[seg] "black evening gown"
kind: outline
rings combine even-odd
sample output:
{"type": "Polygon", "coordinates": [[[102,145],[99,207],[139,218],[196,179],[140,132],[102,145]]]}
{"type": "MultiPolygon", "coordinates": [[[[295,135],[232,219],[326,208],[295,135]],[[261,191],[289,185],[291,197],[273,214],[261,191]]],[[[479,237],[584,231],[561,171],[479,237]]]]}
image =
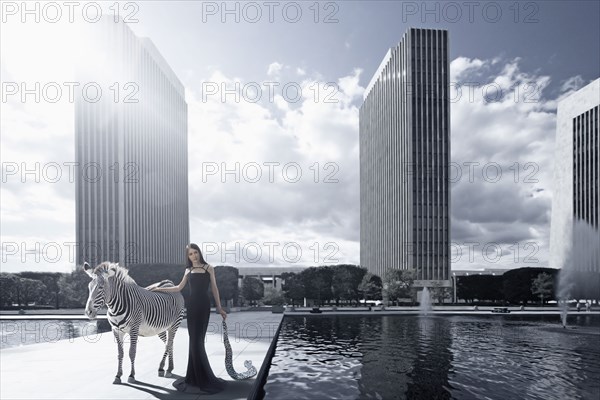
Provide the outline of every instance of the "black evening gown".
{"type": "Polygon", "coordinates": [[[208,272],[202,273],[189,273],[189,282],[191,286],[191,294],[187,312],[187,320],[189,336],[189,351],[187,371],[186,376],[175,381],[173,384],[178,390],[188,393],[216,393],[222,391],[227,386],[227,381],[215,376],[209,363],[205,348],[205,337],[207,330],[210,314],[210,302],[207,291],[210,281],[210,276],[208,272]]]}

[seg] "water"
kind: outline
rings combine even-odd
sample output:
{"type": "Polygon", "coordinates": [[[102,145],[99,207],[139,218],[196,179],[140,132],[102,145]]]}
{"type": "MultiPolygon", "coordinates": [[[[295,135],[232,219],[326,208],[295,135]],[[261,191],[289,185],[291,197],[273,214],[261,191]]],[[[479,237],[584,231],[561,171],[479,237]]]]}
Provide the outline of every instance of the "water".
{"type": "Polygon", "coordinates": [[[419,306],[419,310],[421,314],[427,315],[432,309],[431,299],[430,297],[430,293],[427,287],[425,287],[422,292],[421,294],[421,298],[419,306]]]}
{"type": "Polygon", "coordinates": [[[26,345],[42,343],[54,343],[60,340],[71,340],[76,337],[87,336],[97,341],[97,334],[107,332],[111,329],[106,321],[102,320],[95,321],[77,320],[2,320],[0,323],[0,349],[15,347],[26,345]]]}
{"type": "Polygon", "coordinates": [[[479,399],[600,399],[600,315],[571,316],[571,328],[563,329],[556,317],[528,317],[507,315],[486,317],[454,316],[379,316],[285,317],[264,390],[266,399],[479,399]]]}

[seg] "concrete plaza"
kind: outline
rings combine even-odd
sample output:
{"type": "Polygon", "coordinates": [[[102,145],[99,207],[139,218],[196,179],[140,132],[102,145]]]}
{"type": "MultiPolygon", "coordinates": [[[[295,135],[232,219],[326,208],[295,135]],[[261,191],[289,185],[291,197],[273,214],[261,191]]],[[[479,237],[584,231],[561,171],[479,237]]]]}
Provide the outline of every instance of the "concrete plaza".
{"type": "MultiPolygon", "coordinates": [[[[246,399],[256,379],[235,381],[227,375],[224,361],[225,353],[221,332],[221,317],[212,312],[206,339],[207,353],[215,375],[230,381],[227,390],[216,394],[189,395],[178,392],[172,385],[175,379],[185,374],[187,363],[189,338],[185,322],[177,333],[174,346],[174,378],[158,377],[157,371],[164,347],[158,337],[139,338],[136,359],[136,383],[126,383],[131,368],[128,356],[129,343],[125,343],[122,382],[119,386],[112,384],[117,368],[117,345],[111,332],[68,339],[3,349],[0,358],[0,398],[5,399],[205,399],[246,399]]],[[[244,361],[249,359],[259,371],[283,315],[266,312],[237,312],[229,314],[227,320],[229,337],[233,352],[233,361],[236,371],[245,372],[244,361]]],[[[14,317],[15,321],[19,318],[53,319],[53,316],[30,315],[14,317]]],[[[2,321],[12,317],[4,315],[2,321]]]]}

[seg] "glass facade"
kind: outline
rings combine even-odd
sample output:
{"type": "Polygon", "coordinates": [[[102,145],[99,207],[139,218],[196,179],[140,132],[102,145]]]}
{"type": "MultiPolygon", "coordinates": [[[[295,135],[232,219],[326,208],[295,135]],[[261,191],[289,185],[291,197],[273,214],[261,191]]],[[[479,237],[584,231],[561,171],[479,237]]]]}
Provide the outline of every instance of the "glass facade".
{"type": "Polygon", "coordinates": [[[448,281],[450,277],[449,244],[449,183],[448,170],[450,151],[448,32],[444,30],[426,29],[409,29],[396,47],[390,49],[367,88],[360,111],[360,153],[361,265],[382,277],[387,269],[414,269],[418,281],[448,281]]]}
{"type": "Polygon", "coordinates": [[[574,270],[600,272],[600,232],[598,211],[600,207],[598,194],[600,177],[599,148],[600,79],[597,79],[560,101],[557,108],[557,124],[555,152],[554,186],[552,196],[552,211],[550,241],[550,255],[549,266],[553,268],[573,268],[574,270]]]}
{"type": "Polygon", "coordinates": [[[599,168],[598,161],[599,155],[598,142],[599,138],[598,121],[598,115],[599,107],[597,106],[573,118],[573,200],[574,218],[577,220],[582,220],[598,230],[598,189],[599,179],[598,174],[599,168]]]}
{"type": "Polygon", "coordinates": [[[78,81],[97,83],[102,89],[102,95],[96,102],[79,96],[75,101],[76,175],[76,251],[78,265],[85,261],[95,264],[105,261],[119,262],[123,266],[140,263],[183,263],[183,250],[189,241],[187,132],[187,107],[183,86],[149,39],[139,38],[122,22],[116,22],[111,18],[104,18],[89,33],[90,46],[94,46],[98,59],[106,61],[98,65],[78,70],[78,81]]]}

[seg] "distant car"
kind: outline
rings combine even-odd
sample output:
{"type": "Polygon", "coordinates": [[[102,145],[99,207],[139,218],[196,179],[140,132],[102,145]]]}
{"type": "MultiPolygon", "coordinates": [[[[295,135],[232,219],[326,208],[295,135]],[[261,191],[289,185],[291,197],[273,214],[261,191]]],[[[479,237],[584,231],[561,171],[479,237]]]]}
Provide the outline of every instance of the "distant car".
{"type": "Polygon", "coordinates": [[[506,307],[496,307],[492,309],[492,313],[510,313],[510,310],[506,307]]]}

